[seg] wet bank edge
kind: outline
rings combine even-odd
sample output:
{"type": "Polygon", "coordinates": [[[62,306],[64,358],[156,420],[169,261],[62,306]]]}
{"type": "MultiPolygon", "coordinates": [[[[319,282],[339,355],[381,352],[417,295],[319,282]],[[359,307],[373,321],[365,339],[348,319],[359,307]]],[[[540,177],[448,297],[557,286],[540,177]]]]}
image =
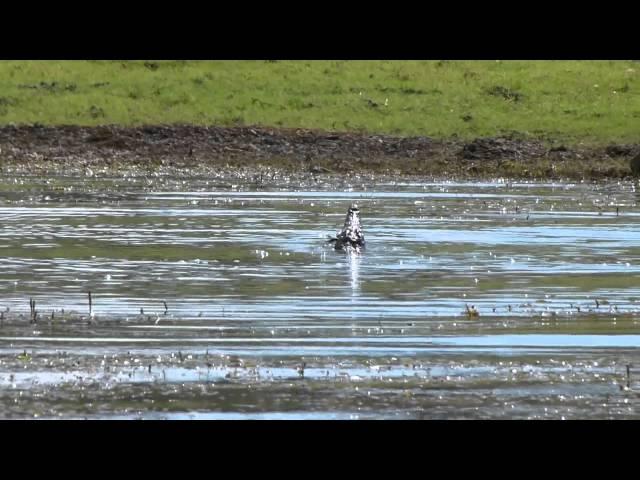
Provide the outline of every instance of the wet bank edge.
{"type": "Polygon", "coordinates": [[[453,139],[442,140],[425,137],[399,137],[358,133],[341,133],[299,129],[279,129],[259,127],[224,127],[183,125],[131,127],[111,126],[84,127],[78,126],[36,126],[0,126],[0,173],[29,174],[52,174],[117,175],[127,172],[174,174],[185,176],[207,175],[216,172],[253,174],[259,182],[267,175],[277,172],[301,176],[359,174],[413,175],[468,179],[504,177],[518,179],[624,179],[640,173],[640,144],[612,144],[605,146],[572,146],[546,140],[531,140],[517,134],[466,141],[453,139]]]}

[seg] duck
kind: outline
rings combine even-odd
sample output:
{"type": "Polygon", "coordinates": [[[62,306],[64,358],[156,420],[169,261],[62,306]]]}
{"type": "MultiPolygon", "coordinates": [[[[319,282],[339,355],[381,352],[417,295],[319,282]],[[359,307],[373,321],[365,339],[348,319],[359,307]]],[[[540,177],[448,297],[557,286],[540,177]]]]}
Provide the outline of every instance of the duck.
{"type": "Polygon", "coordinates": [[[352,204],[348,209],[342,230],[337,233],[336,237],[327,239],[329,243],[333,243],[335,250],[344,251],[352,251],[359,254],[365,247],[365,237],[362,228],[360,218],[360,211],[357,204],[352,204]]]}

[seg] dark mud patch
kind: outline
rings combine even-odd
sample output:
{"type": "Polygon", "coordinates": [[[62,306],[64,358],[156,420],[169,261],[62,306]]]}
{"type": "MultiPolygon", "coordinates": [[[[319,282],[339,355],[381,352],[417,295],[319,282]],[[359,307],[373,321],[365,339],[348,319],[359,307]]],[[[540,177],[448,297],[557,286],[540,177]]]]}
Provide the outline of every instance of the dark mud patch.
{"type": "Polygon", "coordinates": [[[296,129],[279,129],[255,127],[215,127],[181,125],[132,127],[102,126],[95,127],[30,125],[0,127],[0,168],[2,172],[65,174],[81,171],[93,174],[119,174],[132,169],[142,169],[170,174],[205,174],[214,171],[251,168],[258,172],[274,169],[307,175],[321,174],[378,173],[397,175],[425,175],[460,178],[476,178],[502,176],[517,178],[564,178],[583,179],[623,178],[633,175],[629,160],[640,152],[639,144],[611,145],[600,147],[550,145],[549,141],[524,139],[513,136],[475,139],[471,141],[434,139],[427,137],[400,137],[354,133],[342,133],[296,129]]]}

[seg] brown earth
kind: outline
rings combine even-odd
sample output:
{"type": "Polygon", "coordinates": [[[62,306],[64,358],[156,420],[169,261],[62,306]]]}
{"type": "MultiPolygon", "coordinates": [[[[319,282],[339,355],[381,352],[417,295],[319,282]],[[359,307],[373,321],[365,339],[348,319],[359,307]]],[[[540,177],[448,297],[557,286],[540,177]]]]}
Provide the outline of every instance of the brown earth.
{"type": "Polygon", "coordinates": [[[632,175],[631,163],[640,163],[640,144],[623,145],[617,144],[599,147],[553,145],[550,141],[527,140],[516,137],[479,138],[472,141],[431,139],[427,137],[399,137],[353,133],[338,133],[297,129],[277,129],[258,127],[208,127],[184,125],[132,127],[109,126],[0,126],[0,173],[65,173],[116,174],[134,169],[148,171],[160,169],[168,173],[185,174],[212,171],[247,169],[256,172],[275,170],[300,174],[380,174],[467,178],[497,177],[558,179],[563,178],[583,179],[624,178],[632,175]]]}

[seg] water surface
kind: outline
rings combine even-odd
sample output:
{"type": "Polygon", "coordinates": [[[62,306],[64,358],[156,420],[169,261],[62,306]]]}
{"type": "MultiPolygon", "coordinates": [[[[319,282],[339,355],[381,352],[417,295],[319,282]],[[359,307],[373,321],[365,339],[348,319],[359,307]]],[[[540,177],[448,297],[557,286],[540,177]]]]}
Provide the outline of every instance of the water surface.
{"type": "Polygon", "coordinates": [[[638,397],[637,366],[640,355],[640,218],[633,184],[510,183],[502,181],[478,183],[355,180],[243,186],[241,181],[136,177],[121,179],[55,177],[0,177],[0,402],[3,418],[170,418],[232,419],[241,418],[506,418],[542,418],[637,418],[638,397]],[[349,204],[359,204],[367,242],[366,253],[356,256],[336,252],[324,241],[340,227],[349,204]],[[36,320],[31,317],[29,299],[36,301],[36,320]],[[466,313],[472,305],[479,317],[466,313]]]}

